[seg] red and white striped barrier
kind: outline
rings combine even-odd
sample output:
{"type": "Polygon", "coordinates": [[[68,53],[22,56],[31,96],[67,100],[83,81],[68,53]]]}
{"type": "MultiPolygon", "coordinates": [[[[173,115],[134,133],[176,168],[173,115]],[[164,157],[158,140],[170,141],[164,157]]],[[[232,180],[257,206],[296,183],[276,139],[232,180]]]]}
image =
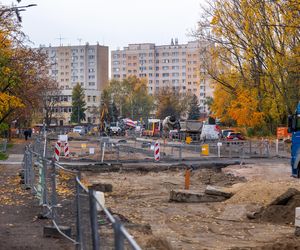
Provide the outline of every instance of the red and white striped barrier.
{"type": "Polygon", "coordinates": [[[157,140],[155,143],[154,150],[154,157],[155,161],[159,161],[160,159],[160,144],[157,140]]]}
{"type": "Polygon", "coordinates": [[[69,157],[70,153],[69,150],[69,146],[68,142],[63,142],[57,141],[55,145],[54,155],[54,159],[55,161],[59,161],[59,159],[61,152],[63,152],[65,157],[69,157]]]}
{"type": "Polygon", "coordinates": [[[68,142],[65,142],[64,149],[64,155],[65,157],[69,157],[70,153],[69,150],[69,146],[68,142]]]}
{"type": "Polygon", "coordinates": [[[55,145],[54,154],[54,159],[55,161],[59,161],[59,159],[61,148],[61,142],[59,141],[57,141],[55,145]]]}

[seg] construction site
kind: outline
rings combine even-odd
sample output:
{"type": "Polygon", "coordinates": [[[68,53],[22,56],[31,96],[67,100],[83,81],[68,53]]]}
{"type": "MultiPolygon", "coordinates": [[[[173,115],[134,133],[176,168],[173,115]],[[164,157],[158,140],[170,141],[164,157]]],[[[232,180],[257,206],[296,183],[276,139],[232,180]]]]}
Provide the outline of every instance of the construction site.
{"type": "Polygon", "coordinates": [[[115,137],[100,137],[82,136],[70,133],[66,143],[61,142],[57,164],[39,162],[39,154],[45,154],[45,158],[52,159],[57,145],[57,135],[50,135],[45,138],[36,138],[30,147],[33,153],[24,157],[25,184],[32,192],[40,183],[39,174],[43,168],[46,172],[42,173],[45,178],[43,191],[37,196],[41,204],[46,203],[49,208],[44,214],[50,218],[45,236],[51,236],[51,219],[56,229],[62,227],[67,240],[80,245],[84,249],[127,249],[299,249],[300,243],[295,225],[295,209],[300,206],[300,185],[298,179],[290,177],[290,159],[289,144],[279,140],[248,140],[241,142],[231,142],[211,141],[203,143],[129,136],[115,137]],[[96,219],[90,221],[91,213],[88,196],[83,194],[85,187],[98,193],[96,219]],[[116,227],[110,219],[111,214],[129,233],[123,235],[121,248],[116,247],[116,227]],[[81,194],[74,185],[75,172],[80,174],[81,194]],[[82,231],[81,236],[77,236],[79,227],[82,231]],[[55,168],[55,180],[51,177],[55,168]],[[28,162],[34,162],[30,169],[28,162]],[[53,182],[57,185],[54,191],[53,182]]]}

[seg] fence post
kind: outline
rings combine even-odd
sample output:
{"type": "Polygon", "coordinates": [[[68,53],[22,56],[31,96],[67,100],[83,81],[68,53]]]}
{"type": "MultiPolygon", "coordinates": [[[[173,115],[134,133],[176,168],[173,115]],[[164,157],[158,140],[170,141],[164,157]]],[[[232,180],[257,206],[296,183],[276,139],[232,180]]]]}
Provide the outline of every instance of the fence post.
{"type": "Polygon", "coordinates": [[[27,187],[29,183],[29,175],[28,170],[29,166],[28,161],[29,155],[28,148],[26,145],[25,149],[24,160],[24,169],[23,167],[24,173],[24,181],[25,187],[27,187]]]}
{"type": "Polygon", "coordinates": [[[56,168],[54,160],[52,160],[51,164],[52,172],[51,176],[52,186],[51,204],[52,210],[52,219],[55,220],[56,218],[56,211],[57,201],[56,184],[56,168]]]}
{"type": "Polygon", "coordinates": [[[120,157],[120,150],[119,145],[116,145],[117,153],[117,163],[119,163],[120,157]]]}
{"type": "Polygon", "coordinates": [[[121,223],[119,219],[115,217],[114,216],[115,220],[115,223],[113,225],[115,241],[115,249],[118,250],[123,250],[124,248],[124,237],[121,231],[121,223]]]}
{"type": "Polygon", "coordinates": [[[182,160],[182,142],[179,146],[179,157],[181,163],[182,160]]]}
{"type": "Polygon", "coordinates": [[[89,198],[90,212],[91,230],[92,234],[92,238],[93,250],[99,250],[99,238],[98,231],[97,216],[97,212],[95,196],[95,191],[91,189],[89,189],[89,198]]]}
{"type": "MultiPolygon", "coordinates": [[[[82,242],[82,231],[81,227],[80,212],[80,188],[81,188],[75,176],[76,195],[76,241],[79,243],[76,245],[76,249],[80,250],[83,249],[82,242]]],[[[80,181],[80,171],[77,176],[77,177],[80,181]]]]}
{"type": "Polygon", "coordinates": [[[7,150],[7,145],[8,141],[9,140],[5,139],[3,141],[3,152],[6,152],[7,150]]]}

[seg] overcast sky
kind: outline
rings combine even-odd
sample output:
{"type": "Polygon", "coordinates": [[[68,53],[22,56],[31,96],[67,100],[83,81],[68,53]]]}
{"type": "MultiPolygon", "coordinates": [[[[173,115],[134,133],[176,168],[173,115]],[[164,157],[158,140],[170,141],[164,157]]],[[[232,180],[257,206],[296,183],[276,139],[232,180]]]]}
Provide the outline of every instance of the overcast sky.
{"type": "MultiPolygon", "coordinates": [[[[81,44],[88,42],[91,44],[99,43],[109,46],[111,50],[124,47],[131,43],[138,43],[149,42],[159,44],[169,44],[172,38],[178,38],[181,44],[193,39],[187,36],[188,31],[195,28],[200,15],[200,4],[204,0],[22,0],[19,5],[37,4],[37,7],[33,7],[22,13],[23,23],[23,30],[29,37],[36,47],[41,44],[46,45],[58,46],[60,42],[59,37],[63,38],[62,45],[78,45],[81,38],[81,44]]],[[[1,4],[10,5],[18,2],[11,0],[0,0],[1,4]]]]}

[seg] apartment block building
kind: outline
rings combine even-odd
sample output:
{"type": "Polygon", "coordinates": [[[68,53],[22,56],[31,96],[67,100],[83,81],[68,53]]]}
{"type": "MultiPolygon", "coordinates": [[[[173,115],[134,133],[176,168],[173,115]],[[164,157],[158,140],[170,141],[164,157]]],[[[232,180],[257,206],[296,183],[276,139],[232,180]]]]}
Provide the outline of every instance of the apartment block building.
{"type": "Polygon", "coordinates": [[[70,123],[70,118],[72,110],[72,91],[74,86],[79,83],[83,88],[85,92],[85,99],[87,104],[86,119],[85,123],[97,123],[99,119],[99,115],[95,111],[100,105],[100,100],[101,92],[108,83],[108,46],[90,45],[87,43],[86,45],[74,46],[42,47],[42,48],[48,56],[51,67],[49,74],[58,82],[61,93],[59,97],[59,106],[54,108],[54,118],[56,119],[56,123],[60,125],[66,125],[70,123]]]}
{"type": "Polygon", "coordinates": [[[206,102],[207,98],[212,96],[213,92],[213,88],[205,72],[203,65],[205,49],[209,45],[200,41],[193,41],[186,44],[178,44],[178,39],[172,39],[170,45],[156,45],[152,43],[130,44],[122,50],[115,50],[111,52],[111,78],[121,80],[131,75],[134,75],[141,78],[147,78],[148,84],[148,92],[152,95],[167,87],[183,93],[187,93],[196,94],[199,100],[201,113],[206,114],[209,112],[206,102]]]}

